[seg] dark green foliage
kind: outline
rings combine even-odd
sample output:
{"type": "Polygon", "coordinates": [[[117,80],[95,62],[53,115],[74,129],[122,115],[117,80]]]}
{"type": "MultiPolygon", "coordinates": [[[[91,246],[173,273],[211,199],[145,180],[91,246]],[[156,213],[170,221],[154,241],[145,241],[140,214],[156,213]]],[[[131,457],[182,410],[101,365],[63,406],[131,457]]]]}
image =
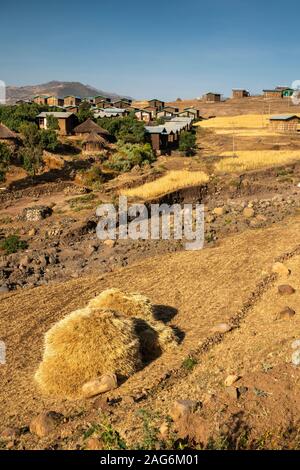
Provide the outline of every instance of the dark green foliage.
{"type": "Polygon", "coordinates": [[[51,115],[48,115],[47,120],[47,128],[52,131],[59,130],[59,124],[58,120],[55,116],[51,115]]]}
{"type": "Polygon", "coordinates": [[[6,254],[11,254],[16,252],[27,248],[27,244],[24,240],[20,240],[20,237],[17,235],[10,235],[0,244],[0,248],[4,250],[6,254]]]}
{"type": "Polygon", "coordinates": [[[143,144],[130,144],[128,143],[123,145],[119,145],[118,151],[107,164],[110,168],[116,171],[122,172],[126,172],[131,170],[135,166],[140,166],[151,163],[155,160],[155,156],[149,143],[143,144]]]}
{"type": "Polygon", "coordinates": [[[195,154],[196,142],[196,137],[194,133],[192,132],[186,131],[181,134],[179,144],[179,150],[183,152],[186,156],[190,156],[195,154]]]}
{"type": "Polygon", "coordinates": [[[47,130],[43,129],[39,132],[40,142],[41,148],[50,152],[55,152],[59,149],[59,144],[55,130],[47,130]]]}
{"type": "Polygon", "coordinates": [[[35,123],[37,115],[43,111],[48,111],[48,106],[41,106],[34,103],[30,104],[24,103],[26,104],[11,106],[0,106],[0,121],[12,130],[17,132],[21,132],[21,126],[25,123],[35,123]]]}
{"type": "Polygon", "coordinates": [[[124,117],[110,118],[98,118],[97,121],[98,125],[108,130],[112,136],[124,143],[145,143],[145,127],[143,122],[137,120],[134,115],[130,114],[130,115],[124,117]]]}
{"type": "Polygon", "coordinates": [[[0,181],[4,181],[5,180],[5,176],[11,161],[11,157],[12,157],[10,149],[6,144],[0,142],[0,181]]]}
{"type": "Polygon", "coordinates": [[[84,101],[80,104],[79,109],[77,115],[79,123],[81,123],[85,121],[90,118],[90,119],[94,119],[94,114],[91,109],[91,104],[86,101],[84,101]]]}

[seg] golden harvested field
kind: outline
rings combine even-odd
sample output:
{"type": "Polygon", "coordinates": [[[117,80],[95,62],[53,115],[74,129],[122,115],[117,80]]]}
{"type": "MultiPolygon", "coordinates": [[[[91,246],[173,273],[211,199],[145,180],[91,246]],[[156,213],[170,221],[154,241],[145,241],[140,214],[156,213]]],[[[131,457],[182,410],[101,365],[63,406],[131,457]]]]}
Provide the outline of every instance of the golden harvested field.
{"type": "Polygon", "coordinates": [[[288,164],[300,159],[300,149],[298,150],[291,150],[287,151],[277,150],[263,150],[241,151],[237,151],[234,156],[232,152],[223,152],[221,156],[227,157],[216,164],[215,170],[219,172],[229,172],[229,173],[249,170],[253,170],[276,165],[288,164]]]}
{"type": "Polygon", "coordinates": [[[217,135],[233,135],[233,134],[239,137],[262,137],[275,136],[279,136],[282,134],[274,132],[273,132],[267,128],[258,128],[250,129],[252,128],[247,129],[241,128],[233,128],[231,129],[214,129],[214,133],[217,135]]]}
{"type": "Polygon", "coordinates": [[[270,115],[250,114],[248,115],[228,116],[222,117],[218,117],[196,123],[195,126],[199,126],[205,128],[221,129],[226,128],[251,128],[249,129],[258,128],[267,128],[270,115]]]}
{"type": "Polygon", "coordinates": [[[177,190],[186,187],[198,185],[206,182],[210,179],[207,174],[201,171],[190,172],[186,170],[179,171],[173,170],[175,171],[170,171],[165,175],[159,178],[152,182],[146,183],[138,187],[126,190],[122,194],[126,196],[147,199],[153,198],[169,192],[177,190]]]}

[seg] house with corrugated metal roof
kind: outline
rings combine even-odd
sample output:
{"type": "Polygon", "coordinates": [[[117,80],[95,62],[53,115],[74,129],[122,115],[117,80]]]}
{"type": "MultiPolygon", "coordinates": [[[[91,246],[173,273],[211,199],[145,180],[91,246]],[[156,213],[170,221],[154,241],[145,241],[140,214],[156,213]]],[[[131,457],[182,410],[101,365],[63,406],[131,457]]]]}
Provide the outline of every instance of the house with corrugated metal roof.
{"type": "Polygon", "coordinates": [[[47,118],[50,116],[57,118],[59,127],[59,133],[62,135],[67,135],[71,134],[78,121],[76,116],[74,113],[66,112],[52,112],[43,112],[38,115],[37,118],[38,125],[40,129],[47,129],[47,118]]]}
{"type": "Polygon", "coordinates": [[[270,117],[269,120],[269,128],[274,131],[279,132],[292,132],[294,133],[298,131],[298,130],[300,119],[297,115],[293,114],[289,115],[275,115],[270,117]]]}

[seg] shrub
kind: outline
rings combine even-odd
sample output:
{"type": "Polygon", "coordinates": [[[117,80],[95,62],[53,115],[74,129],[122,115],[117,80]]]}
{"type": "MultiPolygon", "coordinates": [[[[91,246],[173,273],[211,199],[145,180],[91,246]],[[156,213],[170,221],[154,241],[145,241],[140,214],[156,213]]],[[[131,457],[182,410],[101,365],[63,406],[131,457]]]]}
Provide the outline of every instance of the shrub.
{"type": "Polygon", "coordinates": [[[0,248],[2,249],[8,254],[16,253],[17,251],[22,250],[27,248],[27,244],[25,241],[21,240],[19,236],[17,235],[10,235],[0,244],[0,248]]]}
{"type": "Polygon", "coordinates": [[[98,118],[97,123],[102,127],[109,131],[112,136],[117,140],[119,140],[123,143],[139,143],[141,144],[145,142],[145,127],[143,122],[137,120],[134,115],[129,115],[124,117],[110,118],[98,118]]]}
{"type": "Polygon", "coordinates": [[[194,133],[192,132],[186,131],[181,134],[179,144],[179,150],[183,152],[186,156],[189,156],[194,155],[195,151],[196,143],[196,137],[194,133]]]}
{"type": "Polygon", "coordinates": [[[0,181],[4,181],[5,179],[6,173],[8,169],[9,165],[11,161],[11,152],[9,147],[5,144],[0,142],[0,181]]]}
{"type": "Polygon", "coordinates": [[[101,168],[97,165],[93,165],[90,169],[85,172],[83,176],[83,180],[85,185],[93,187],[99,187],[104,181],[104,179],[103,174],[101,168]]]}
{"type": "Polygon", "coordinates": [[[148,143],[142,145],[140,144],[127,144],[118,146],[118,151],[107,164],[111,169],[121,172],[126,172],[131,170],[135,166],[140,166],[154,162],[156,158],[154,154],[150,144],[148,143]]]}

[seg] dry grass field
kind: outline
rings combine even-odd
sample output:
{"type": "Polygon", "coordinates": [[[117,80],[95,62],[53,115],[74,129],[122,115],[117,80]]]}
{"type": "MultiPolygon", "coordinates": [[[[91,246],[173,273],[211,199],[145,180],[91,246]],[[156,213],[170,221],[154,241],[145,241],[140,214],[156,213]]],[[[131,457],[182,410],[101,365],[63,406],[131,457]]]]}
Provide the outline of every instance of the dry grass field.
{"type": "Polygon", "coordinates": [[[209,179],[208,175],[201,171],[197,171],[193,172],[185,170],[178,171],[174,170],[175,171],[170,171],[165,175],[159,178],[152,182],[147,183],[141,186],[124,191],[123,194],[127,196],[145,199],[149,199],[154,198],[172,191],[175,191],[182,188],[191,186],[200,185],[207,182],[209,179]]]}
{"type": "Polygon", "coordinates": [[[243,115],[220,117],[212,118],[208,120],[204,121],[200,121],[195,124],[195,126],[200,126],[204,128],[218,129],[237,128],[249,129],[258,128],[267,128],[268,124],[269,115],[250,114],[248,115],[243,115]]]}
{"type": "Polygon", "coordinates": [[[279,150],[259,150],[245,151],[239,150],[234,153],[228,151],[221,154],[222,157],[229,157],[223,159],[216,164],[215,169],[218,172],[223,172],[228,173],[254,170],[262,168],[271,167],[280,165],[289,164],[300,159],[300,149],[298,150],[291,150],[287,151],[279,150]]]}

